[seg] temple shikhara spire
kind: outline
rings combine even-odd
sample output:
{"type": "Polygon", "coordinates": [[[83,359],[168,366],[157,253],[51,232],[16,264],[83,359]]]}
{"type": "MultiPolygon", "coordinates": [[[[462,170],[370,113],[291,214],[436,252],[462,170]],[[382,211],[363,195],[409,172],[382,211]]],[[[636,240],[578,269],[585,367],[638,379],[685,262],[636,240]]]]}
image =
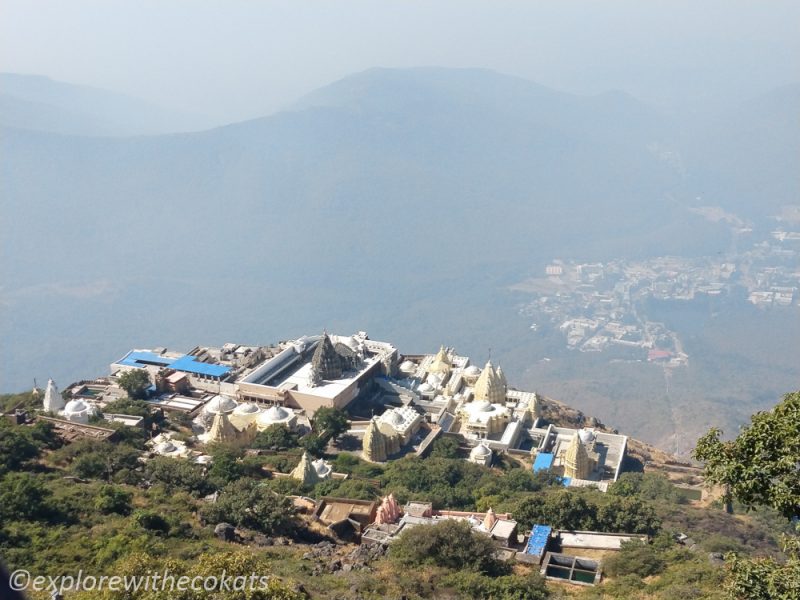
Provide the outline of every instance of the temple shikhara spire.
{"type": "Polygon", "coordinates": [[[49,378],[43,401],[44,410],[55,413],[64,409],[65,403],[53,380],[49,378]]]}

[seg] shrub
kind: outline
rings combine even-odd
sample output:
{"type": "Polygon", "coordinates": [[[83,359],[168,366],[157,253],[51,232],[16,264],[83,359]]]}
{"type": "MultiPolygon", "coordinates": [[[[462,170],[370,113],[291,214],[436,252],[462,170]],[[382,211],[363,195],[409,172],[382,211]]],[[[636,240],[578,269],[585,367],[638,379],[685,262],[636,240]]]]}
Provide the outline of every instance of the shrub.
{"type": "Polygon", "coordinates": [[[459,458],[460,446],[458,439],[448,436],[442,436],[435,440],[430,453],[430,457],[435,458],[455,459],[459,458]]]}
{"type": "Polygon", "coordinates": [[[170,526],[166,519],[160,515],[152,511],[146,510],[139,510],[134,513],[133,520],[136,524],[146,530],[166,534],[170,531],[170,526]]]}
{"type": "Polygon", "coordinates": [[[549,593],[541,576],[535,573],[524,576],[516,575],[507,575],[494,578],[478,573],[467,571],[461,571],[450,574],[443,578],[441,583],[445,586],[452,586],[467,597],[474,598],[489,598],[493,600],[543,600],[549,597],[549,593]]]}
{"type": "Polygon", "coordinates": [[[221,488],[226,484],[242,476],[244,471],[243,466],[239,459],[243,456],[244,452],[240,449],[222,444],[215,444],[212,448],[210,452],[212,459],[212,463],[208,471],[208,478],[214,487],[221,488]]]}
{"type": "Polygon", "coordinates": [[[157,457],[149,460],[145,468],[145,476],[150,482],[162,484],[167,491],[183,490],[198,495],[205,495],[211,491],[211,487],[204,477],[201,466],[184,460],[179,460],[167,457],[157,457]]]}
{"type": "Polygon", "coordinates": [[[420,525],[404,532],[390,547],[390,556],[399,563],[406,566],[417,566],[423,564],[430,564],[456,570],[468,570],[486,574],[501,574],[506,566],[495,558],[496,546],[490,538],[474,531],[468,523],[449,519],[433,525],[420,525]]]}
{"type": "Polygon", "coordinates": [[[150,378],[146,370],[142,369],[136,369],[127,371],[118,376],[118,383],[121,388],[127,392],[129,399],[144,399],[147,395],[147,391],[151,384],[150,378]]]}
{"type": "Polygon", "coordinates": [[[39,450],[28,435],[20,428],[5,424],[4,419],[0,427],[0,475],[7,471],[12,471],[20,469],[27,461],[38,456],[39,450]]]}
{"type": "Polygon", "coordinates": [[[630,497],[635,496],[645,500],[664,501],[676,504],[682,504],[687,502],[685,495],[677,488],[663,475],[654,473],[637,473],[629,472],[622,474],[616,482],[609,487],[609,494],[617,496],[630,497]]]}
{"type": "Polygon", "coordinates": [[[300,445],[310,454],[316,457],[320,457],[323,456],[327,447],[327,439],[315,433],[311,433],[302,438],[300,445]]]}
{"type": "Polygon", "coordinates": [[[255,448],[274,450],[282,450],[296,447],[298,443],[298,436],[283,424],[273,424],[257,434],[251,446],[255,448]]]}
{"type": "Polygon", "coordinates": [[[628,542],[623,542],[620,551],[606,559],[604,563],[604,569],[610,576],[635,575],[642,578],[661,573],[665,567],[665,561],[657,549],[651,545],[643,543],[637,540],[632,540],[628,542]]]}
{"type": "Polygon", "coordinates": [[[203,518],[212,523],[228,522],[267,534],[291,532],[295,510],[288,499],[273,492],[256,480],[248,479],[241,479],[230,483],[222,489],[216,502],[203,507],[201,511],[203,518]]]}
{"type": "Polygon", "coordinates": [[[97,510],[104,514],[116,513],[122,515],[130,514],[132,494],[118,487],[111,485],[106,485],[101,488],[94,501],[94,505],[97,510]]]}
{"type": "Polygon", "coordinates": [[[49,498],[51,494],[38,477],[29,473],[9,473],[0,480],[0,523],[11,521],[40,519],[48,515],[49,509],[49,498]]]}
{"type": "Polygon", "coordinates": [[[347,430],[349,425],[347,413],[341,409],[330,407],[320,407],[314,414],[312,421],[312,425],[313,431],[327,442],[328,441],[336,438],[347,430]]]}

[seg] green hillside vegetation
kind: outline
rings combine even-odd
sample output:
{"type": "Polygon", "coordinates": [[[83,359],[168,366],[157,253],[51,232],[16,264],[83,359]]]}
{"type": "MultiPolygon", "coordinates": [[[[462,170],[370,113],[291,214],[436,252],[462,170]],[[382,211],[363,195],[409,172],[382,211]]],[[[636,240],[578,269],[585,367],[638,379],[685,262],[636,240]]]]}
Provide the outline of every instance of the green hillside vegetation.
{"type": "MultiPolygon", "coordinates": [[[[351,454],[341,453],[331,458],[335,470],[351,476],[306,487],[294,480],[270,477],[270,471],[288,472],[298,462],[301,449],[267,451],[264,456],[244,456],[242,449],[215,445],[212,468],[170,458],[154,458],[143,465],[137,460],[144,446],[141,437],[129,436],[117,443],[82,441],[62,447],[50,427],[15,426],[2,420],[0,430],[0,552],[9,569],[24,568],[41,575],[88,571],[135,574],[168,566],[175,573],[203,574],[225,567],[236,573],[264,572],[276,578],[259,598],[462,598],[533,599],[568,597],[637,599],[702,598],[790,598],[771,594],[796,574],[796,565],[781,550],[783,543],[792,557],[791,526],[771,506],[759,506],[754,512],[726,513],[721,503],[705,507],[691,506],[663,476],[652,473],[625,473],[606,495],[591,489],[565,489],[551,476],[531,473],[507,459],[493,470],[465,462],[446,438],[437,441],[429,458],[408,457],[383,465],[367,464],[351,454]],[[538,522],[556,527],[649,534],[650,544],[631,543],[605,561],[605,582],[593,589],[545,586],[537,572],[524,565],[496,561],[491,543],[456,522],[412,529],[401,537],[386,556],[372,559],[365,570],[333,573],[307,550],[329,535],[295,509],[285,494],[377,499],[392,491],[401,503],[413,499],[432,501],[437,508],[510,511],[525,529],[538,522]],[[224,522],[239,526],[240,542],[224,542],[213,534],[215,524],[224,522]],[[748,573],[764,574],[765,588],[752,596],[743,596],[748,573]],[[675,543],[673,533],[686,533],[699,544],[695,551],[675,543]],[[727,568],[710,562],[708,552],[728,553],[727,568]],[[216,504],[203,499],[211,492],[219,494],[216,504]]],[[[747,497],[733,484],[731,493],[752,505],[786,506],[783,502],[747,497]]],[[[780,423],[785,410],[794,410],[795,394],[773,413],[780,423]]],[[[709,456],[709,474],[724,473],[709,456]]],[[[71,597],[92,600],[101,596],[86,592],[71,597]]],[[[142,593],[131,597],[152,600],[161,597],[142,593]]],[[[245,598],[232,592],[219,598],[245,598]]],[[[754,429],[767,419],[756,416],[754,429]]]]}

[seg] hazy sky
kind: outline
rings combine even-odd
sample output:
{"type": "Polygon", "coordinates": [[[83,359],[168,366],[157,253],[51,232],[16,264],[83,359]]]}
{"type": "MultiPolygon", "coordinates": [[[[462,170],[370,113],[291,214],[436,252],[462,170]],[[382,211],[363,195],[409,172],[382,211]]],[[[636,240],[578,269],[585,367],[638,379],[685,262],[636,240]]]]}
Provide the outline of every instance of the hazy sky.
{"type": "Polygon", "coordinates": [[[680,1],[568,2],[376,1],[284,2],[173,0],[72,0],[66,1],[0,0],[0,71],[42,74],[56,79],[121,91],[162,105],[194,110],[224,120],[236,120],[270,113],[316,87],[353,72],[376,66],[398,67],[428,65],[491,68],[571,91],[592,92],[620,87],[654,103],[667,104],[681,97],[720,97],[755,92],[800,79],[800,1],[680,1]]]}

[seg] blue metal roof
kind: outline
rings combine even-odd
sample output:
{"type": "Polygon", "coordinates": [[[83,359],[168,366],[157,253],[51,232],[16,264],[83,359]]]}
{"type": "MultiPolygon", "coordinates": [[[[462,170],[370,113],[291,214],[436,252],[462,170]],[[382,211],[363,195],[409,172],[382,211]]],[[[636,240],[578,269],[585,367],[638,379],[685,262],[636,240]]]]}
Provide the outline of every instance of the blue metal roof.
{"type": "Polygon", "coordinates": [[[147,351],[130,351],[126,356],[117,362],[122,365],[140,368],[147,365],[162,366],[166,367],[172,365],[176,359],[163,356],[147,351]]]}
{"type": "Polygon", "coordinates": [[[547,548],[552,530],[550,526],[536,524],[532,529],[525,552],[527,554],[535,556],[542,556],[547,548]]]}
{"type": "Polygon", "coordinates": [[[232,370],[228,367],[215,364],[210,364],[197,361],[194,356],[189,355],[185,355],[171,363],[170,367],[176,370],[193,374],[203,375],[220,378],[228,374],[232,370]]]}
{"type": "Polygon", "coordinates": [[[536,457],[533,466],[533,472],[537,472],[550,469],[554,460],[554,455],[551,453],[539,453],[536,457]]]}

